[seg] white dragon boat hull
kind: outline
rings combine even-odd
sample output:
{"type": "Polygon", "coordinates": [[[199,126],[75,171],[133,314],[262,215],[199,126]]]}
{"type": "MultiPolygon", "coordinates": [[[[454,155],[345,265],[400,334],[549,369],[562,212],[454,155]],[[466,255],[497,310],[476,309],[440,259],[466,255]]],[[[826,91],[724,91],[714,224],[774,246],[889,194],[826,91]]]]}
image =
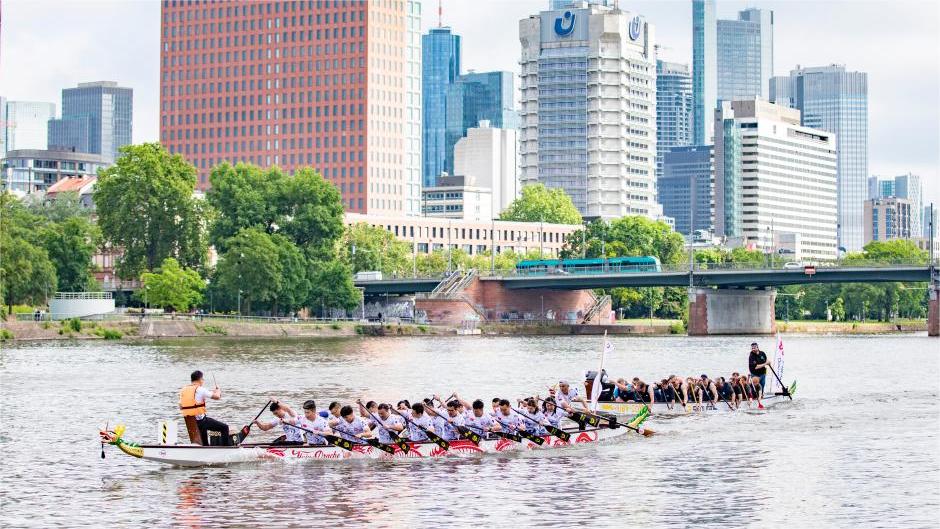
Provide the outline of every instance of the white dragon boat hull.
{"type": "Polygon", "coordinates": [[[580,430],[576,429],[567,430],[571,435],[568,441],[549,435],[543,436],[544,442],[541,446],[527,439],[518,442],[504,438],[484,439],[477,445],[466,439],[450,441],[448,451],[431,442],[408,443],[410,450],[406,453],[395,446],[395,452],[391,454],[369,445],[354,445],[350,451],[336,446],[277,445],[267,444],[245,444],[235,447],[187,445],[138,445],[119,439],[116,443],[119,449],[129,455],[147,460],[176,466],[191,467],[229,464],[271,460],[314,460],[395,459],[472,456],[476,454],[509,452],[514,451],[554,449],[571,445],[593,443],[622,436],[629,431],[625,426],[617,429],[601,428],[580,430]]]}
{"type": "MultiPolygon", "coordinates": [[[[647,403],[625,402],[598,402],[596,412],[614,414],[620,417],[625,417],[635,415],[645,406],[649,407],[651,416],[677,416],[701,414],[744,412],[761,412],[756,401],[742,403],[733,408],[721,400],[716,403],[709,402],[695,403],[673,403],[669,404],[660,402],[651,404],[647,403]]],[[[788,397],[776,395],[761,399],[765,409],[790,401],[788,397]]]]}

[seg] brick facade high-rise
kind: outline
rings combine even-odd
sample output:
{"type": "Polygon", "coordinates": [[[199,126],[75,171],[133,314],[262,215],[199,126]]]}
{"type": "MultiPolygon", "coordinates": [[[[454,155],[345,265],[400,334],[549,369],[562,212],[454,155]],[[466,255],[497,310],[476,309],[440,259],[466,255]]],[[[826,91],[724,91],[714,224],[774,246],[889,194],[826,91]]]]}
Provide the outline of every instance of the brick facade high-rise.
{"type": "Polygon", "coordinates": [[[289,172],[311,166],[340,189],[346,211],[395,215],[420,215],[421,183],[421,81],[420,0],[373,0],[237,1],[206,3],[163,0],[161,14],[160,140],[167,148],[191,161],[199,172],[199,188],[208,188],[210,168],[224,161],[245,161],[264,167],[277,166],[289,172]]]}

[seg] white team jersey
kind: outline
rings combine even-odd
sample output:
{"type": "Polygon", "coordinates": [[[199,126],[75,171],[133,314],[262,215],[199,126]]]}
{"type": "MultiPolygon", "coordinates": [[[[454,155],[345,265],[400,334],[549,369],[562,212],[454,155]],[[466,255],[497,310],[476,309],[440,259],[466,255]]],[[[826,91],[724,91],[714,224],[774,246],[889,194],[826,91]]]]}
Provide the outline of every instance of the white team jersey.
{"type": "MultiPolygon", "coordinates": [[[[299,416],[297,420],[297,425],[308,430],[323,431],[327,429],[328,425],[326,419],[320,416],[318,416],[312,421],[303,416],[299,416]]],[[[301,431],[306,437],[307,443],[313,445],[321,445],[326,444],[326,440],[322,435],[301,431]]]]}
{"type": "Polygon", "coordinates": [[[404,422],[398,415],[391,415],[386,419],[382,419],[377,414],[376,416],[381,422],[381,424],[375,422],[375,420],[371,421],[375,424],[375,430],[374,430],[379,441],[384,444],[389,444],[393,442],[392,437],[386,427],[390,428],[394,426],[400,425],[404,422]]]}
{"type": "Polygon", "coordinates": [[[556,399],[559,404],[563,402],[570,403],[577,399],[579,396],[577,389],[573,387],[569,387],[568,393],[564,393],[559,390],[556,394],[556,399]]]}
{"type": "Polygon", "coordinates": [[[432,429],[433,425],[432,421],[427,414],[424,414],[416,419],[413,415],[409,417],[409,439],[414,442],[425,441],[428,439],[426,434],[422,431],[414,426],[415,424],[425,429],[432,429]]]}
{"type": "Polygon", "coordinates": [[[356,417],[351,423],[342,418],[333,429],[340,437],[356,443],[362,443],[362,440],[355,436],[364,432],[366,428],[365,423],[360,418],[356,417]]]}

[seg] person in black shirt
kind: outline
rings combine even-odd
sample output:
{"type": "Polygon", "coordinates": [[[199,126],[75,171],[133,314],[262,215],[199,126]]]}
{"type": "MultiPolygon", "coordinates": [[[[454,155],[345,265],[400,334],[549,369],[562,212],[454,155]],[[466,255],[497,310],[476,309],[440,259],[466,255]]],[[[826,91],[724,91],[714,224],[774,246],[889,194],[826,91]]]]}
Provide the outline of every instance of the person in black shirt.
{"type": "Polygon", "coordinates": [[[748,361],[750,375],[759,377],[762,394],[765,386],[766,375],[768,363],[767,356],[764,352],[759,349],[758,344],[755,342],[751,344],[751,350],[748,361]]]}

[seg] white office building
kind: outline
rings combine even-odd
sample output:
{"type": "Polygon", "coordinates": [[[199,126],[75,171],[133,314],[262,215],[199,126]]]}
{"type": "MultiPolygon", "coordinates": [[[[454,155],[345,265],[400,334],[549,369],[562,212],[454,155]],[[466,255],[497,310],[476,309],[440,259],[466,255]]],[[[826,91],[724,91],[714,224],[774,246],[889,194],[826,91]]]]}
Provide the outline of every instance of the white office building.
{"type": "Polygon", "coordinates": [[[798,110],[756,99],[725,102],[715,112],[715,186],[716,234],[731,237],[742,237],[747,245],[766,252],[776,252],[778,241],[797,240],[798,259],[835,259],[837,255],[837,174],[836,139],[833,133],[802,126],[798,110]]]}
{"type": "Polygon", "coordinates": [[[656,68],[654,27],[637,14],[601,4],[573,3],[561,9],[544,11],[520,21],[521,63],[521,125],[519,133],[521,184],[542,183],[548,187],[564,189],[584,217],[611,219],[629,215],[643,215],[653,218],[661,217],[661,209],[656,200],[655,162],[656,158],[656,68]]]}
{"type": "Polygon", "coordinates": [[[455,175],[464,176],[466,181],[477,187],[489,189],[491,202],[488,208],[496,217],[504,210],[519,196],[520,188],[517,170],[517,132],[513,129],[493,128],[487,120],[480,122],[478,127],[468,129],[465,137],[457,141],[454,150],[454,161],[455,175]]]}

